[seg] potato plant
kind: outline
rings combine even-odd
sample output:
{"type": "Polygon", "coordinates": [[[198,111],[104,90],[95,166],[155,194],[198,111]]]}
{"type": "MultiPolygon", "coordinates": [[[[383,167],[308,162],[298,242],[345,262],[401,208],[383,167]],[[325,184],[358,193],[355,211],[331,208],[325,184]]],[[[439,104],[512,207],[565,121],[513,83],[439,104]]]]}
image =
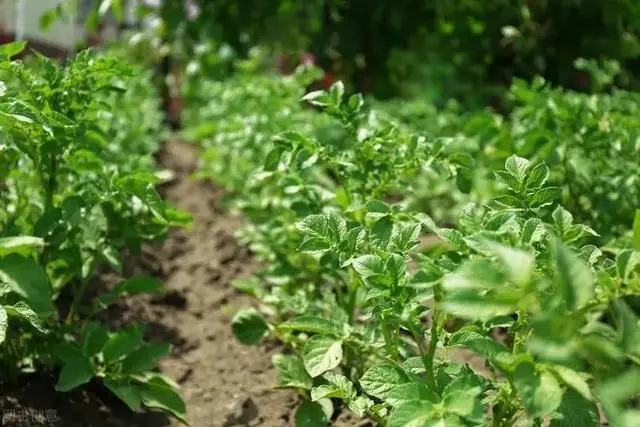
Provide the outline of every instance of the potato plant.
{"type": "Polygon", "coordinates": [[[563,204],[564,177],[540,159],[531,160],[513,155],[491,160],[493,174],[484,178],[492,192],[465,196],[470,202],[450,216],[455,224],[441,225],[410,200],[426,175],[438,174],[464,188],[464,180],[472,180],[476,154],[457,139],[417,134],[411,126],[402,125],[377,108],[367,109],[360,95],[346,97],[342,85],[306,95],[303,100],[324,111],[343,130],[325,133],[309,128],[313,119],[293,100],[295,86],[286,99],[272,88],[285,83],[271,77],[262,79],[256,86],[218,83],[218,96],[209,107],[239,120],[262,116],[270,126],[227,128],[224,120],[211,120],[212,137],[205,142],[204,173],[237,190],[235,203],[249,223],[241,235],[267,264],[264,271],[235,285],[258,298],[260,307],[239,311],[233,321],[233,331],[242,344],[253,345],[271,336],[286,344],[286,353],[273,357],[280,387],[296,389],[304,399],[294,415],[299,426],[327,425],[336,412],[336,405],[387,426],[455,426],[598,425],[605,417],[612,426],[632,426],[639,420],[634,401],[638,393],[639,329],[635,312],[640,282],[640,215],[621,210],[618,221],[620,230],[635,220],[634,231],[627,227],[629,238],[604,246],[595,222],[580,223],[563,204]],[[455,356],[462,349],[475,355],[479,363],[467,364],[455,356]],[[250,108],[228,102],[232,91],[243,91],[243,98],[250,108]],[[231,163],[241,168],[224,168],[231,163]]]}
{"type": "Polygon", "coordinates": [[[143,242],[163,238],[169,228],[188,224],[189,216],[166,203],[154,188],[163,175],[155,169],[152,155],[161,141],[163,131],[155,92],[142,71],[135,77],[133,69],[117,58],[84,51],[63,66],[38,54],[26,62],[11,60],[25,47],[21,42],[0,46],[0,159],[3,165],[0,175],[0,362],[10,377],[1,380],[17,380],[20,373],[43,369],[60,369],[56,389],[64,393],[96,378],[135,411],[143,406],[165,410],[185,421],[185,408],[174,383],[155,371],[158,360],[171,352],[167,343],[143,341],[144,329],[139,324],[114,332],[98,320],[98,314],[123,297],[148,292],[162,292],[163,286],[157,279],[148,277],[125,278],[108,292],[94,296],[95,276],[107,266],[122,275],[121,252],[138,253],[143,242]]]}

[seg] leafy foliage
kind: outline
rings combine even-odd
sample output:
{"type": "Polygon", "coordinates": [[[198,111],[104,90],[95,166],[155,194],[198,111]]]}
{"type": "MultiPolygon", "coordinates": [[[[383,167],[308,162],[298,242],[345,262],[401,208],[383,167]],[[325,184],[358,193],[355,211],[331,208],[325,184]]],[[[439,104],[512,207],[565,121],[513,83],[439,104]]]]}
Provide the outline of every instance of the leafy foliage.
{"type": "Polygon", "coordinates": [[[159,359],[169,353],[170,347],[163,343],[145,343],[141,327],[112,332],[96,320],[96,315],[120,298],[141,293],[162,291],[162,284],[153,278],[128,278],[88,306],[85,300],[96,273],[105,265],[122,274],[121,252],[139,253],[143,242],[163,238],[169,228],[188,224],[190,217],[164,202],[154,187],[163,175],[156,170],[152,155],[164,135],[154,89],[145,80],[149,75],[142,70],[133,69],[117,58],[84,50],[64,66],[40,55],[27,62],[9,60],[25,46],[14,44],[2,46],[0,60],[0,155],[3,167],[0,177],[0,308],[0,362],[13,377],[23,370],[38,368],[61,368],[56,390],[69,391],[96,377],[134,410],[143,405],[167,410],[184,421],[184,405],[176,393],[174,384],[153,372],[159,359]],[[65,308],[64,299],[70,299],[70,308],[65,308]]]}
{"type": "MultiPolygon", "coordinates": [[[[295,101],[297,75],[285,78],[254,76],[252,86],[244,77],[216,84],[216,94],[204,111],[220,112],[208,121],[208,133],[192,125],[186,135],[204,136],[202,172],[233,190],[235,204],[249,223],[240,235],[267,264],[266,269],[241,287],[259,299],[266,317],[254,312],[233,326],[240,341],[258,342],[266,331],[286,344],[294,354],[274,357],[281,387],[297,388],[307,400],[297,413],[312,413],[309,401],[337,400],[356,413],[388,425],[539,425],[547,418],[556,426],[578,417],[586,425],[597,425],[597,401],[613,425],[625,426],[634,416],[632,398],[637,392],[630,380],[618,393],[611,378],[627,381],[638,369],[637,339],[638,317],[628,304],[638,293],[640,256],[625,235],[634,217],[623,209],[603,212],[616,227],[606,231],[615,238],[604,248],[598,229],[602,217],[572,213],[576,200],[561,190],[573,176],[550,156],[504,154],[512,145],[504,145],[505,151],[488,151],[499,147],[488,140],[479,156],[471,136],[441,138],[415,133],[416,127],[396,121],[380,107],[367,108],[359,95],[347,96],[341,84],[302,97],[332,120],[315,117],[295,101]],[[418,209],[414,191],[436,174],[449,181],[463,205],[452,224],[444,224],[418,209]],[[461,348],[483,363],[465,364],[453,355],[461,348]],[[477,167],[492,171],[477,178],[468,172],[477,167]],[[497,338],[497,329],[506,330],[506,338],[497,338]],[[285,98],[281,91],[283,86],[291,87],[285,98]]],[[[506,141],[518,138],[498,128],[506,141]]],[[[557,93],[558,98],[572,99],[574,94],[557,93]]],[[[582,195],[597,199],[592,189],[582,195]]],[[[514,122],[525,115],[515,111],[514,122]]]]}

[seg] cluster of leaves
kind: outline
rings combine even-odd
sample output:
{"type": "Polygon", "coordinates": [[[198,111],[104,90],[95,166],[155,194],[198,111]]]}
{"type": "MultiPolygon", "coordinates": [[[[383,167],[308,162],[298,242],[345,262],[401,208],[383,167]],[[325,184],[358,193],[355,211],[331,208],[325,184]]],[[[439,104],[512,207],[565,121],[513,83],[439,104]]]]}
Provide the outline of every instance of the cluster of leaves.
{"type": "Polygon", "coordinates": [[[37,54],[27,62],[11,60],[25,47],[23,42],[0,46],[0,190],[0,361],[4,371],[15,380],[19,373],[44,368],[61,369],[56,389],[66,392],[96,378],[135,411],[142,406],[165,409],[184,421],[185,408],[173,382],[154,371],[159,359],[170,352],[169,344],[143,341],[143,328],[137,326],[113,332],[97,320],[100,313],[120,298],[141,293],[163,291],[163,285],[156,278],[143,277],[126,279],[88,303],[87,296],[96,294],[92,287],[96,274],[106,266],[122,275],[121,252],[140,253],[142,242],[163,238],[170,227],[187,225],[191,219],[164,201],[154,187],[166,174],[156,170],[152,155],[162,141],[163,131],[156,92],[146,79],[149,74],[131,68],[115,58],[84,51],[64,66],[37,54]]]}
{"type": "Polygon", "coordinates": [[[320,109],[343,129],[340,134],[318,132],[319,121],[293,101],[296,89],[283,96],[281,88],[291,80],[257,76],[241,85],[235,80],[219,82],[209,108],[218,113],[207,121],[212,137],[204,139],[203,172],[235,191],[235,203],[249,224],[241,235],[268,265],[264,271],[235,285],[259,299],[259,309],[241,310],[233,320],[233,331],[242,344],[254,345],[271,336],[287,344],[291,352],[273,357],[280,386],[299,391],[304,401],[295,413],[298,426],[326,425],[335,413],[336,404],[388,426],[429,425],[575,425],[598,425],[602,415],[614,426],[633,426],[638,415],[633,403],[638,391],[640,336],[635,312],[640,285],[640,218],[636,219],[635,244],[620,242],[614,247],[599,247],[600,237],[590,226],[579,222],[557,201],[564,200],[553,181],[557,172],[538,159],[531,161],[515,155],[489,160],[502,163],[488,180],[492,191],[451,215],[454,228],[443,227],[412,204],[409,196],[427,174],[440,173],[464,186],[476,152],[460,152],[456,139],[422,136],[373,109],[367,111],[359,94],[346,98],[342,84],[304,96],[305,101],[320,109]],[[461,348],[476,355],[473,364],[458,356],[461,348]],[[229,94],[243,91],[241,100],[229,94]]]}

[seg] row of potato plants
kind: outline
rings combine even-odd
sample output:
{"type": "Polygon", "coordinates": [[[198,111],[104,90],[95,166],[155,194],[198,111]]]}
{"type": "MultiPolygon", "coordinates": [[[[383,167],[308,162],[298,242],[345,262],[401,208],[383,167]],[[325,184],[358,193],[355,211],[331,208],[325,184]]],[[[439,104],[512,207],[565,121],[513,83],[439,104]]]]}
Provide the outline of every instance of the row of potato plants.
{"type": "Polygon", "coordinates": [[[186,115],[186,137],[199,141],[202,150],[200,174],[225,186],[231,194],[230,207],[243,215],[247,225],[237,234],[267,266],[255,276],[235,283],[235,287],[256,297],[258,307],[240,310],[231,326],[239,342],[252,346],[270,337],[285,344],[283,353],[273,357],[280,387],[296,390],[303,399],[294,416],[297,426],[323,426],[345,408],[382,425],[398,426],[598,426],[604,418],[613,426],[634,427],[640,418],[636,400],[640,389],[640,329],[636,312],[640,283],[640,222],[634,159],[638,154],[632,104],[618,104],[631,94],[590,96],[539,86],[516,85],[523,107],[506,120],[485,112],[472,117],[434,116],[407,114],[406,106],[367,105],[358,93],[347,97],[341,84],[305,95],[305,87],[316,75],[306,66],[285,77],[258,72],[260,58],[243,62],[235,75],[225,80],[198,82],[208,99],[194,100],[186,115]],[[591,186],[569,171],[577,150],[585,154],[591,186]],[[432,186],[445,185],[446,210],[428,199],[432,186]],[[602,189],[614,184],[620,196],[610,199],[615,209],[599,203],[602,189]],[[478,356],[475,364],[464,363],[455,353],[461,348],[478,356]],[[570,117],[574,103],[590,109],[584,116],[570,117]],[[529,159],[513,154],[526,145],[529,159]],[[579,134],[566,139],[570,128],[579,134]],[[559,161],[549,151],[565,155],[559,161]]]}
{"type": "Polygon", "coordinates": [[[0,237],[0,383],[17,383],[29,372],[58,372],[56,391],[67,392],[91,381],[98,381],[133,410],[143,407],[166,410],[185,422],[185,406],[173,381],[156,372],[157,361],[171,352],[170,344],[145,340],[144,326],[135,324],[113,331],[101,320],[106,309],[122,298],[135,294],[163,292],[163,283],[151,277],[124,278],[108,291],[98,292],[98,275],[109,269],[123,277],[123,253],[138,254],[143,243],[163,238],[171,227],[188,225],[190,217],[162,200],[155,187],[167,175],[156,168],[153,155],[166,136],[159,101],[148,71],[113,55],[83,51],[62,65],[36,53],[21,61],[13,58],[25,49],[24,43],[0,45],[0,237]]]}

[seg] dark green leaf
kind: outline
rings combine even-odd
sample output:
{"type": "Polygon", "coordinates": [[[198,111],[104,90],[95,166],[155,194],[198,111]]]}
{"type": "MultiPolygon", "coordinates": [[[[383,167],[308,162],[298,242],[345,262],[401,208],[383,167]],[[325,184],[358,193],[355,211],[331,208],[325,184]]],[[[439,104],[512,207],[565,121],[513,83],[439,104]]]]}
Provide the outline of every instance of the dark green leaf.
{"type": "Polygon", "coordinates": [[[28,303],[38,314],[42,318],[46,318],[52,315],[54,311],[52,299],[52,290],[45,272],[39,264],[33,258],[26,258],[17,254],[10,254],[0,258],[0,281],[8,284],[12,291],[26,299],[28,303]]]}
{"type": "Polygon", "coordinates": [[[268,335],[269,327],[264,319],[257,310],[250,308],[239,311],[234,317],[232,321],[232,327],[234,335],[239,342],[245,345],[254,345],[259,343],[268,335]]]}
{"type": "Polygon", "coordinates": [[[159,342],[145,344],[125,357],[122,362],[122,372],[125,374],[139,374],[154,369],[157,365],[160,359],[169,355],[171,351],[171,345],[167,343],[159,342]]]}
{"type": "Polygon", "coordinates": [[[329,424],[329,419],[326,415],[321,405],[317,402],[313,402],[305,401],[296,409],[294,417],[296,427],[325,427],[329,424]]]}
{"type": "Polygon", "coordinates": [[[83,355],[80,355],[72,360],[66,361],[60,373],[57,383],[55,387],[56,391],[60,391],[65,392],[73,389],[90,381],[95,375],[95,369],[89,358],[83,355]]]}

